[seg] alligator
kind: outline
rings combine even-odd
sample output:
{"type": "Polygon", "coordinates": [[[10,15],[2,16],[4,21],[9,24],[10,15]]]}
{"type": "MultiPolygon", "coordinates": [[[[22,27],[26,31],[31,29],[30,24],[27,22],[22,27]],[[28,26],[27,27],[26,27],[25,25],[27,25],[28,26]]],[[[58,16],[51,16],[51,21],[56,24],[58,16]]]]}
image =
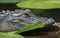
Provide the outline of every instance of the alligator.
{"type": "Polygon", "coordinates": [[[13,31],[18,30],[23,27],[27,25],[27,24],[31,24],[37,21],[42,21],[46,27],[47,26],[54,24],[55,22],[53,18],[49,18],[38,16],[36,16],[36,15],[32,13],[30,9],[23,9],[25,10],[18,9],[14,10],[16,11],[5,10],[7,11],[4,10],[0,11],[0,31],[13,31]]]}

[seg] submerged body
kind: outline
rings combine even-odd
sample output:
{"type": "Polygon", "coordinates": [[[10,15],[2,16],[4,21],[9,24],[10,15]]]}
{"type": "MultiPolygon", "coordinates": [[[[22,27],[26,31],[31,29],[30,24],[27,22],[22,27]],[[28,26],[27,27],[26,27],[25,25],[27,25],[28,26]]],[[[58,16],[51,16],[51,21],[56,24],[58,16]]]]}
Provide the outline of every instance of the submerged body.
{"type": "Polygon", "coordinates": [[[0,31],[11,31],[20,30],[18,29],[25,27],[23,26],[27,26],[27,24],[31,24],[37,21],[44,21],[42,22],[46,25],[52,25],[54,23],[54,19],[52,18],[47,19],[47,18],[34,15],[29,9],[25,9],[27,10],[21,10],[9,11],[10,10],[4,11],[4,9],[1,13],[0,11],[0,31]]]}

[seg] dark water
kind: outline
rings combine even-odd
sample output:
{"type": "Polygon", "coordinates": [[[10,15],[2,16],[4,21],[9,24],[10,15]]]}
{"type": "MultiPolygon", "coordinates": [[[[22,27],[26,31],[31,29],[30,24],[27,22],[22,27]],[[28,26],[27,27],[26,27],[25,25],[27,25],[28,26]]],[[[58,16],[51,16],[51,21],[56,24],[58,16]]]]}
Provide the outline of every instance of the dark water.
{"type": "Polygon", "coordinates": [[[28,31],[21,33],[19,34],[22,34],[24,36],[32,36],[41,35],[39,36],[43,35],[47,35],[49,31],[50,32],[54,32],[59,31],[59,28],[56,26],[48,26],[50,27],[39,28],[34,30],[28,31]]]}
{"type": "Polygon", "coordinates": [[[15,3],[0,3],[0,11],[3,10],[10,10],[21,9],[17,7],[15,3]]]}
{"type": "Polygon", "coordinates": [[[34,9],[32,10],[35,14],[39,16],[46,17],[50,18],[51,17],[55,19],[55,21],[60,22],[60,8],[55,8],[57,9],[39,9],[41,10],[37,9],[34,9]]]}

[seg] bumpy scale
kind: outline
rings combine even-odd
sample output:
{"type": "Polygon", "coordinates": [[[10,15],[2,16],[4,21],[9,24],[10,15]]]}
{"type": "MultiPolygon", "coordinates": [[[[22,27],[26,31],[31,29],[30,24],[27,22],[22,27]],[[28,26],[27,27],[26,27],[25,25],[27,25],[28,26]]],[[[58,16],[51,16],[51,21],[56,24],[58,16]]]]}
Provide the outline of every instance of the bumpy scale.
{"type": "Polygon", "coordinates": [[[42,22],[46,25],[50,25],[54,23],[54,19],[52,18],[46,19],[48,18],[43,17],[39,17],[35,15],[28,9],[24,10],[18,10],[12,11],[8,10],[6,11],[2,10],[0,13],[0,31],[11,31],[20,30],[18,29],[22,28],[28,24],[31,24],[35,22],[36,21],[44,21],[42,22]]]}

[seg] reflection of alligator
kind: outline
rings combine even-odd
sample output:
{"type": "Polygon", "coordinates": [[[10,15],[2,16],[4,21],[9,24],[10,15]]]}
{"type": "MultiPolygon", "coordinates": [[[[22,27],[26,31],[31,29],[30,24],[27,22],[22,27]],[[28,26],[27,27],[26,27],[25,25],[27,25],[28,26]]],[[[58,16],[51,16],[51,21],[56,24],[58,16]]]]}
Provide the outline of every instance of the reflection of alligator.
{"type": "Polygon", "coordinates": [[[54,19],[52,18],[46,19],[48,18],[36,16],[33,14],[32,13],[29,9],[25,9],[27,10],[19,10],[11,11],[7,10],[7,11],[2,10],[2,12],[0,12],[0,31],[9,31],[18,30],[18,29],[23,27],[27,25],[27,24],[31,24],[37,21],[43,21],[43,23],[47,26],[48,25],[52,25],[54,23],[54,19]]]}

